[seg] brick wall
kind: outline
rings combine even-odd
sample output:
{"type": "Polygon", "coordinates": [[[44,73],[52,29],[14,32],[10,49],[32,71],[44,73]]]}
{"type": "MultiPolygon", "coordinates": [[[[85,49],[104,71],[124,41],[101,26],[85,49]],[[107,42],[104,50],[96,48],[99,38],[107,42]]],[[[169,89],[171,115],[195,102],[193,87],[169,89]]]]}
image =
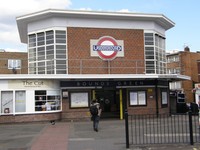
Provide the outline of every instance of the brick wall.
{"type": "Polygon", "coordinates": [[[89,120],[90,118],[89,108],[78,108],[70,109],[70,107],[69,98],[63,98],[62,101],[62,112],[61,116],[62,120],[67,121],[85,120],[89,120]]]}
{"type": "Polygon", "coordinates": [[[161,92],[162,88],[158,88],[157,93],[155,90],[155,88],[150,88],[149,87],[150,91],[147,90],[147,106],[129,106],[129,104],[127,104],[128,112],[131,115],[135,115],[150,114],[154,114],[155,116],[156,112],[156,93],[159,95],[157,95],[158,101],[158,110],[159,114],[169,114],[169,109],[170,103],[168,98],[168,103],[167,105],[169,106],[165,107],[162,107],[161,100],[161,92]]]}
{"type": "Polygon", "coordinates": [[[20,74],[27,74],[28,72],[28,53],[16,52],[0,52],[0,74],[15,74],[13,73],[20,74]],[[8,69],[8,59],[20,59],[21,61],[21,69],[16,69],[15,72],[11,69],[8,69]]]}
{"type": "MultiPolygon", "coordinates": [[[[163,88],[158,88],[157,93],[155,90],[155,88],[140,88],[136,90],[147,90],[146,100],[147,104],[146,106],[130,106],[129,101],[128,95],[127,96],[127,99],[126,99],[125,100],[123,95],[122,98],[123,96],[123,101],[125,101],[127,100],[127,105],[128,112],[130,115],[139,114],[156,114],[156,93],[158,94],[158,108],[159,114],[169,114],[169,109],[170,103],[168,98],[168,106],[164,107],[162,107],[161,100],[161,90],[163,90],[163,88]]],[[[78,108],[70,109],[70,102],[69,98],[66,98],[62,100],[62,114],[61,116],[62,120],[72,121],[72,120],[74,121],[82,119],[83,120],[89,120],[90,118],[89,108],[78,108]]],[[[128,89],[126,89],[126,95],[128,93],[128,89]]]]}
{"type": "Polygon", "coordinates": [[[59,112],[57,113],[48,113],[44,114],[46,113],[40,114],[30,114],[14,115],[1,115],[0,119],[0,123],[13,123],[28,122],[35,122],[40,121],[44,122],[52,120],[60,120],[61,118],[61,113],[59,112]]]}
{"type": "Polygon", "coordinates": [[[107,73],[116,74],[124,74],[129,73],[136,74],[143,73],[145,69],[144,68],[144,41],[143,30],[120,29],[116,29],[84,28],[80,28],[68,27],[67,30],[68,55],[68,59],[70,59],[69,64],[69,74],[75,74],[79,73],[86,74],[109,74],[107,73]],[[104,61],[98,57],[90,57],[90,39],[98,39],[103,36],[110,36],[118,40],[124,40],[124,57],[118,57],[111,61],[104,61]],[[136,69],[136,65],[140,67],[136,69]],[[136,63],[135,60],[140,60],[136,63]],[[79,66],[82,65],[82,68],[79,66]]]}
{"type": "Polygon", "coordinates": [[[186,101],[189,102],[194,102],[194,96],[192,92],[191,91],[194,87],[193,83],[198,83],[198,71],[197,60],[200,59],[200,53],[188,52],[181,52],[181,63],[184,69],[183,74],[191,77],[191,80],[189,80],[183,81],[182,86],[186,95],[186,101]]]}
{"type": "Polygon", "coordinates": [[[193,83],[197,83],[199,82],[198,73],[198,65],[197,60],[200,60],[200,53],[191,52],[187,51],[182,51],[178,53],[180,60],[179,62],[168,63],[168,68],[175,68],[180,67],[181,69],[181,73],[182,75],[186,75],[191,77],[191,80],[183,80],[182,83],[182,87],[186,96],[186,102],[194,102],[194,95],[191,91],[194,87],[193,83]]]}

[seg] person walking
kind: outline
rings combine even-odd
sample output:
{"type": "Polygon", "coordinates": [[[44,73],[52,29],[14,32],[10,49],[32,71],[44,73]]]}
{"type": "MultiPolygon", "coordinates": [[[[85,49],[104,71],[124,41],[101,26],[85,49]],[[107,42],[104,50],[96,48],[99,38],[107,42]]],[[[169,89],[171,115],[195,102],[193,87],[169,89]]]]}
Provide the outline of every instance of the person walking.
{"type": "Polygon", "coordinates": [[[98,132],[99,121],[100,119],[102,109],[101,109],[100,105],[95,98],[92,102],[90,107],[91,119],[93,122],[93,127],[94,131],[98,132]]]}

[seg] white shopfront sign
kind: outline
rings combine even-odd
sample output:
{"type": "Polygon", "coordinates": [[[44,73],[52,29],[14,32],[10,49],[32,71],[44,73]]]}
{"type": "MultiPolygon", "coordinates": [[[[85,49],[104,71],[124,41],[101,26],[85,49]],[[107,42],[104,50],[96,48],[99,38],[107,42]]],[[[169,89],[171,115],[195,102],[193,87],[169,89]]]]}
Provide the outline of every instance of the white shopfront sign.
{"type": "Polygon", "coordinates": [[[8,89],[29,89],[27,90],[34,89],[32,90],[39,89],[58,89],[59,87],[59,81],[51,80],[9,80],[8,83],[8,89]]]}

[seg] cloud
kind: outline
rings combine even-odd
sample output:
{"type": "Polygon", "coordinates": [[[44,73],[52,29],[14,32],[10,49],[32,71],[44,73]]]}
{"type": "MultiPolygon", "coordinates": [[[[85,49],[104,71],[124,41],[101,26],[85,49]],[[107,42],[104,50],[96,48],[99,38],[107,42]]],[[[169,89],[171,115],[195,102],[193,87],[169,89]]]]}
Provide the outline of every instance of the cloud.
{"type": "Polygon", "coordinates": [[[21,51],[19,50],[25,51],[23,50],[27,48],[23,46],[25,45],[23,44],[21,44],[19,38],[19,34],[17,30],[16,17],[19,16],[34,12],[39,11],[46,9],[52,8],[53,9],[65,9],[69,8],[71,4],[71,0],[5,0],[0,6],[0,49],[11,50],[11,51],[19,49],[17,50],[21,51]],[[19,46],[15,48],[14,47],[14,46],[19,46]],[[9,47],[13,47],[14,48],[9,48],[9,47]]]}
{"type": "Polygon", "coordinates": [[[19,0],[15,1],[11,0],[7,0],[3,2],[3,5],[0,5],[0,18],[2,18],[4,16],[11,16],[24,15],[24,14],[33,12],[45,9],[52,8],[57,8],[62,9],[69,8],[70,4],[71,6],[71,1],[69,0],[19,0]]]}
{"type": "Polygon", "coordinates": [[[90,8],[81,8],[78,10],[83,10],[92,11],[92,9],[90,8]]]}
{"type": "Polygon", "coordinates": [[[122,9],[117,12],[131,12],[127,9],[122,9]]]}

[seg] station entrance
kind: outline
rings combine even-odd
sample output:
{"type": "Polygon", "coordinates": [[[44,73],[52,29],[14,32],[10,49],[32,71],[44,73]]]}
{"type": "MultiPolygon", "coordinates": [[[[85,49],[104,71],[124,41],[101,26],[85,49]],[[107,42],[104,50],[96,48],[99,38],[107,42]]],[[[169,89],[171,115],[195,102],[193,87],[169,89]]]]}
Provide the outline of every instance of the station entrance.
{"type": "Polygon", "coordinates": [[[95,90],[95,96],[98,101],[100,104],[102,109],[102,113],[101,118],[105,119],[108,118],[120,118],[120,105],[119,90],[113,89],[115,90],[111,89],[98,89],[100,90],[95,90]]]}

